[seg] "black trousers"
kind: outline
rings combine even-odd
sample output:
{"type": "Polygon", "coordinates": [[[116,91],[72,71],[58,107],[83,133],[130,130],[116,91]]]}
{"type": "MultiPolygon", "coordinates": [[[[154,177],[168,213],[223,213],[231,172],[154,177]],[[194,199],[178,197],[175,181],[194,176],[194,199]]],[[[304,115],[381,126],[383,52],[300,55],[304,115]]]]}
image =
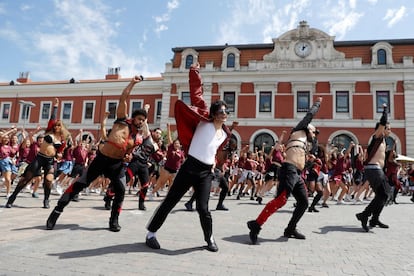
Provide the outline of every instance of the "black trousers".
{"type": "Polygon", "coordinates": [[[378,168],[378,169],[365,168],[365,179],[368,180],[369,184],[372,188],[375,194],[374,198],[365,209],[363,212],[364,215],[368,216],[368,217],[372,215],[374,220],[378,220],[379,217],[385,205],[389,195],[390,189],[387,178],[382,169],[378,168]]]}
{"type": "Polygon", "coordinates": [[[212,166],[204,164],[193,157],[189,156],[181,166],[175,178],[172,186],[165,198],[155,212],[152,218],[148,224],[147,229],[152,232],[156,232],[163,224],[171,211],[185,194],[191,186],[193,187],[196,201],[196,209],[199,215],[202,228],[204,233],[205,239],[208,239],[212,234],[212,220],[208,205],[209,201],[212,178],[213,180],[212,166]]]}
{"type": "Polygon", "coordinates": [[[297,224],[305,212],[309,205],[307,191],[304,180],[301,175],[302,172],[292,164],[284,162],[279,172],[279,182],[276,199],[283,191],[286,191],[288,198],[292,194],[297,202],[291,218],[286,229],[291,230],[295,230],[297,224]]]}
{"type": "Polygon", "coordinates": [[[123,165],[122,159],[116,159],[110,158],[98,152],[96,157],[89,166],[86,172],[74,183],[67,188],[59,200],[55,209],[60,212],[63,212],[64,207],[68,205],[71,200],[85,188],[88,187],[93,180],[102,175],[110,179],[112,190],[115,194],[112,209],[111,216],[118,215],[121,211],[125,195],[125,169],[123,165]]]}

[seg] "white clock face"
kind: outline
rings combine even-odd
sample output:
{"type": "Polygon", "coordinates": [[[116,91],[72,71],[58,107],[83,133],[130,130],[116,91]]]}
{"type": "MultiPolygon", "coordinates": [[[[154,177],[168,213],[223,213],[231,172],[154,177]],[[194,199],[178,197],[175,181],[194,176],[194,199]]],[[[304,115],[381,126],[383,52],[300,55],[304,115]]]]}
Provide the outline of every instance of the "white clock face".
{"type": "Polygon", "coordinates": [[[295,44],[295,52],[298,56],[303,58],[307,56],[311,53],[312,49],[312,47],[310,43],[305,41],[300,41],[295,44]]]}

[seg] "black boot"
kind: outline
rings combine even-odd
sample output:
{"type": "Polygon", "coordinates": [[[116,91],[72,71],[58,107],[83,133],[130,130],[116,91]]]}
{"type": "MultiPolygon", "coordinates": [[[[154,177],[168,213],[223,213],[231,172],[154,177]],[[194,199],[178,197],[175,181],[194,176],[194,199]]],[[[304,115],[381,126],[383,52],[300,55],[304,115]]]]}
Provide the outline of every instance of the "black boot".
{"type": "Polygon", "coordinates": [[[106,210],[111,210],[111,198],[107,195],[105,195],[103,199],[105,203],[105,205],[104,206],[106,210]]]}
{"type": "Polygon", "coordinates": [[[49,200],[45,199],[43,202],[43,208],[48,209],[50,208],[49,200]]]}
{"type": "Polygon", "coordinates": [[[206,215],[208,216],[200,217],[200,220],[204,236],[204,238],[207,243],[206,249],[213,252],[217,252],[218,250],[218,248],[215,242],[215,240],[212,234],[212,219],[210,214],[206,215]]]}
{"type": "Polygon", "coordinates": [[[368,220],[368,216],[363,213],[359,213],[355,215],[357,216],[356,217],[360,222],[361,220],[361,225],[363,229],[367,232],[369,231],[369,227],[367,226],[368,220]]]}
{"type": "Polygon", "coordinates": [[[54,229],[56,222],[57,221],[59,217],[62,212],[56,210],[56,207],[51,213],[48,218],[46,224],[46,228],[47,230],[51,230],[54,229]]]}
{"type": "Polygon", "coordinates": [[[144,206],[144,201],[140,196],[139,200],[138,209],[141,210],[145,211],[146,209],[145,204],[144,206]]]}
{"type": "Polygon", "coordinates": [[[119,213],[112,212],[109,222],[109,230],[113,232],[119,232],[121,229],[121,227],[118,222],[119,213]]]}
{"type": "Polygon", "coordinates": [[[10,196],[8,199],[8,200],[5,206],[7,208],[12,208],[12,206],[15,200],[16,200],[17,194],[22,190],[17,186],[15,190],[10,196]]]}
{"type": "Polygon", "coordinates": [[[14,192],[8,199],[8,200],[5,206],[7,208],[12,208],[12,206],[16,198],[16,195],[15,197],[14,192]]]}
{"type": "Polygon", "coordinates": [[[261,229],[261,227],[257,222],[256,220],[252,220],[247,222],[247,225],[250,231],[249,234],[250,239],[252,244],[256,244],[257,242],[258,235],[261,229]]]}

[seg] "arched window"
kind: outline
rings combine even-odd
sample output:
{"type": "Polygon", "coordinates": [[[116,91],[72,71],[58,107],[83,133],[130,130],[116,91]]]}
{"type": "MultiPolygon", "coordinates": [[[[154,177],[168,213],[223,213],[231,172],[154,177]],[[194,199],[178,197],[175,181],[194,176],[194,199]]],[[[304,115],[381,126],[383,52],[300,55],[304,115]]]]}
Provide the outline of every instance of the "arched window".
{"type": "Polygon", "coordinates": [[[235,55],[232,53],[231,53],[227,55],[227,68],[234,68],[235,66],[235,55]]]}
{"type": "Polygon", "coordinates": [[[385,65],[387,60],[386,57],[386,51],[383,49],[379,49],[377,52],[377,64],[380,65],[385,65]]]}
{"type": "Polygon", "coordinates": [[[188,69],[190,68],[193,63],[193,57],[192,55],[188,55],[186,58],[185,68],[188,69]]]}
{"type": "Polygon", "coordinates": [[[254,140],[254,149],[256,149],[261,150],[264,145],[264,151],[265,153],[269,153],[271,149],[271,148],[275,143],[274,139],[273,138],[270,134],[264,133],[260,133],[262,134],[257,135],[254,140]]]}
{"type": "Polygon", "coordinates": [[[351,141],[353,141],[353,139],[349,136],[345,134],[341,134],[336,136],[332,139],[332,144],[336,147],[337,147],[339,151],[343,150],[344,149],[348,149],[349,146],[351,141]]]}
{"type": "Polygon", "coordinates": [[[395,140],[390,136],[389,136],[385,138],[386,142],[386,146],[387,144],[386,149],[387,151],[395,148],[395,140]]]}

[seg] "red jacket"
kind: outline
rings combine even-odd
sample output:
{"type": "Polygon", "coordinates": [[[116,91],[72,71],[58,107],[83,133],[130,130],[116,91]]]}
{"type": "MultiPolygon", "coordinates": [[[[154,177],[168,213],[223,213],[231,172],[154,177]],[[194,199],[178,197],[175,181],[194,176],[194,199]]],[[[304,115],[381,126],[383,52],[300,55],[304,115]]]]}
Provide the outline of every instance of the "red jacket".
{"type": "MultiPolygon", "coordinates": [[[[175,104],[175,118],[177,127],[178,137],[185,153],[188,154],[189,147],[193,136],[197,126],[200,121],[213,121],[209,116],[209,111],[207,106],[203,97],[203,88],[200,74],[198,69],[194,67],[191,67],[189,73],[189,80],[190,92],[191,106],[189,106],[179,99],[175,104]]],[[[220,147],[221,149],[227,143],[231,136],[230,130],[227,126],[223,125],[223,130],[227,133],[227,138],[220,147]]]]}

